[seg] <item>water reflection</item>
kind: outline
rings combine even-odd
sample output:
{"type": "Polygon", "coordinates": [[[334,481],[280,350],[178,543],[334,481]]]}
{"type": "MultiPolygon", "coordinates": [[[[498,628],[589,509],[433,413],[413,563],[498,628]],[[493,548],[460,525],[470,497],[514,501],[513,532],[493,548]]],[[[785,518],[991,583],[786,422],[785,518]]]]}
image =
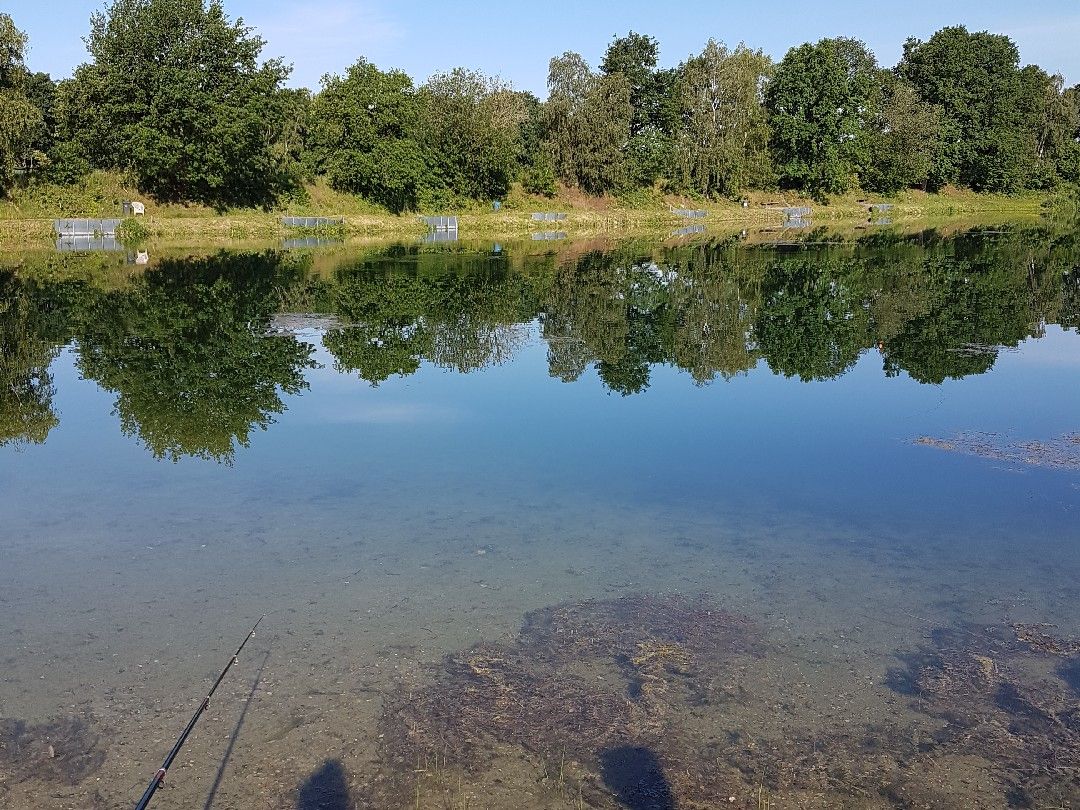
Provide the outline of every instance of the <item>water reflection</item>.
{"type": "Polygon", "coordinates": [[[59,420],[51,405],[55,391],[49,369],[59,350],[63,337],[54,332],[47,309],[36,295],[24,295],[23,285],[10,273],[0,273],[0,444],[43,443],[59,420]]]}
{"type": "Polygon", "coordinates": [[[881,232],[847,244],[780,252],[727,242],[669,247],[629,245],[614,249],[559,253],[436,251],[414,245],[346,255],[331,272],[315,272],[313,253],[220,253],[207,257],[166,259],[122,277],[70,257],[61,269],[26,258],[18,268],[1,271],[0,443],[42,443],[58,422],[49,367],[63,345],[74,344],[80,372],[114,394],[121,428],[161,459],[194,456],[228,462],[256,428],[266,428],[283,409],[282,396],[303,390],[314,347],[289,334],[266,337],[273,316],[289,312],[318,313],[336,318],[322,340],[338,370],[377,385],[392,377],[412,375],[426,362],[463,373],[506,362],[526,344],[533,322],[547,347],[549,375],[570,383],[593,368],[609,391],[628,396],[646,391],[654,368],[666,364],[687,372],[696,385],[745,374],[764,362],[774,373],[807,381],[833,379],[847,372],[865,351],[879,351],[886,376],[904,373],[925,384],[984,373],[993,367],[999,349],[1042,334],[1046,323],[1080,326],[1080,237],[1035,228],[943,238],[932,232],[909,236],[881,232]]]}

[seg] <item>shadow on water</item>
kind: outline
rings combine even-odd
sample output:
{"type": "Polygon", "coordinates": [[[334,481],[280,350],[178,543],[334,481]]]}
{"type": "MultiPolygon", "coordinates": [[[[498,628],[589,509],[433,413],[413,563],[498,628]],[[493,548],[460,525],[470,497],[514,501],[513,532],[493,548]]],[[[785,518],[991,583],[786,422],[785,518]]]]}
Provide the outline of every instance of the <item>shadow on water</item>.
{"type": "Polygon", "coordinates": [[[351,796],[343,766],[338,760],[327,760],[320,769],[307,779],[300,788],[297,802],[296,810],[356,810],[351,796]]]}
{"type": "Polygon", "coordinates": [[[601,771],[603,780],[607,787],[613,791],[622,805],[631,810],[672,810],[675,806],[671,787],[655,754],[647,747],[621,746],[605,750],[601,755],[601,771]]]}
{"type": "Polygon", "coordinates": [[[204,810],[211,810],[234,747],[246,719],[247,713],[254,699],[255,694],[261,681],[263,672],[270,654],[269,650],[267,650],[260,664],[250,691],[245,702],[244,707],[231,734],[230,739],[204,806],[204,810]]]}

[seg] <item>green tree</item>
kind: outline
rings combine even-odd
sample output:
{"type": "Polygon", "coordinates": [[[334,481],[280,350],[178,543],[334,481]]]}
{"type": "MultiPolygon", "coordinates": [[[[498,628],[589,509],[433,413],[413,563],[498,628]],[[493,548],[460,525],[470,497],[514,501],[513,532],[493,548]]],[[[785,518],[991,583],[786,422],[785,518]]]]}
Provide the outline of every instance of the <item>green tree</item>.
{"type": "Polygon", "coordinates": [[[523,172],[521,180],[523,189],[528,193],[551,197],[556,196],[558,190],[557,179],[549,154],[542,152],[533,159],[532,164],[523,172]]]}
{"type": "Polygon", "coordinates": [[[1037,66],[1029,65],[1021,70],[1020,116],[1028,141],[1027,147],[1033,156],[1028,169],[1027,186],[1048,189],[1061,180],[1073,180],[1080,165],[1076,165],[1077,147],[1076,135],[1080,122],[1080,115],[1065,87],[1062,75],[1050,75],[1037,66]]]}
{"type": "Polygon", "coordinates": [[[600,66],[603,76],[622,76],[628,84],[631,114],[626,152],[626,170],[629,181],[636,185],[647,186],[670,175],[674,157],[673,130],[670,102],[676,75],[675,71],[657,69],[659,45],[655,38],[631,31],[626,36],[614,38],[608,47],[600,66]]]}
{"type": "Polygon", "coordinates": [[[584,126],[584,112],[595,78],[589,66],[578,53],[567,52],[560,56],[552,58],[549,63],[548,86],[549,95],[544,107],[545,115],[544,129],[548,139],[546,147],[552,156],[552,161],[556,175],[570,183],[576,182],[578,165],[582,162],[588,134],[584,126]]]}
{"type": "Polygon", "coordinates": [[[762,188],[772,179],[768,147],[769,132],[763,101],[764,90],[772,71],[771,59],[761,51],[753,51],[741,45],[731,52],[724,44],[710,40],[701,54],[691,59],[680,68],[676,91],[684,123],[678,135],[677,151],[681,185],[705,195],[733,195],[748,187],[762,188]]]}
{"type": "Polygon", "coordinates": [[[36,139],[40,138],[44,129],[42,112],[27,95],[30,85],[30,75],[23,63],[27,41],[26,35],[16,27],[10,15],[0,13],[0,194],[6,193],[10,188],[16,166],[25,164],[36,139]]]}
{"type": "Polygon", "coordinates": [[[521,164],[524,152],[523,127],[530,119],[526,99],[500,79],[486,76],[479,72],[459,68],[432,77],[418,90],[420,139],[441,182],[455,194],[472,199],[493,199],[505,196],[521,164]]]}
{"type": "Polygon", "coordinates": [[[332,187],[362,195],[397,212],[417,208],[420,191],[431,175],[421,147],[417,142],[418,102],[411,78],[401,70],[383,71],[361,58],[348,69],[345,76],[324,76],[322,89],[312,102],[307,125],[307,164],[312,173],[326,176],[332,187]]]}
{"type": "Polygon", "coordinates": [[[880,103],[880,72],[873,54],[858,40],[837,37],[790,49],[779,64],[765,94],[771,135],[771,147],[776,168],[783,186],[805,189],[820,196],[845,192],[857,184],[860,174],[869,162],[874,136],[874,123],[880,103]]]}
{"type": "Polygon", "coordinates": [[[1025,81],[1019,68],[1019,52],[1014,42],[1006,36],[984,32],[972,33],[962,26],[942,28],[926,42],[911,38],[904,44],[904,55],[898,67],[899,74],[912,83],[923,100],[942,109],[944,149],[934,173],[935,184],[960,183],[978,190],[1011,191],[1025,186],[1035,154],[1022,107],[1025,81]]]}
{"type": "Polygon", "coordinates": [[[93,13],[86,43],[92,61],[77,68],[73,81],[64,83],[58,112],[65,135],[74,139],[94,167],[131,170],[142,189],[166,200],[195,200],[220,206],[268,204],[291,180],[272,150],[281,130],[279,94],[290,69],[279,60],[259,61],[264,43],[242,20],[230,21],[218,0],[115,0],[105,11],[93,13]]]}
{"type": "Polygon", "coordinates": [[[621,74],[627,81],[629,88],[629,98],[632,110],[630,128],[630,136],[637,135],[656,125],[661,105],[661,99],[655,78],[659,52],[659,44],[655,38],[631,31],[627,36],[614,38],[609,45],[600,66],[601,72],[605,75],[621,74]]]}
{"type": "Polygon", "coordinates": [[[915,89],[907,81],[887,75],[884,85],[884,91],[871,158],[865,168],[862,180],[866,188],[885,193],[894,193],[904,188],[919,185],[928,188],[935,167],[941,159],[943,125],[940,109],[930,105],[920,99],[915,89]]]}
{"type": "Polygon", "coordinates": [[[1058,175],[1069,183],[1080,184],[1080,84],[1062,92],[1063,110],[1065,121],[1063,140],[1055,146],[1055,155],[1058,175]]]}
{"type": "Polygon", "coordinates": [[[620,188],[627,176],[626,152],[632,115],[629,81],[621,73],[595,75],[579,54],[568,52],[551,60],[549,68],[549,97],[546,107],[549,144],[556,173],[566,182],[579,186],[590,193],[599,194],[620,188]]]}

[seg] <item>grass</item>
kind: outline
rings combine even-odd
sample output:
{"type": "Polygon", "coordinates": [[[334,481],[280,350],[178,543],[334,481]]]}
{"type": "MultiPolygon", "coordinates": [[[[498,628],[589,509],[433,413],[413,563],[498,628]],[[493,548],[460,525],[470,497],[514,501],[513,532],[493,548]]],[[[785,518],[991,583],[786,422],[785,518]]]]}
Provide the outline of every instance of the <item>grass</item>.
{"type": "MultiPolygon", "coordinates": [[[[869,202],[890,202],[894,207],[889,216],[895,223],[918,220],[946,220],[957,217],[992,216],[1014,219],[1036,218],[1047,195],[995,195],[948,189],[935,195],[911,190],[889,199],[855,193],[835,198],[823,206],[804,196],[786,192],[751,192],[746,207],[733,200],[708,201],[646,189],[617,196],[594,197],[566,187],[554,198],[529,195],[516,185],[496,212],[489,203],[472,202],[450,211],[428,212],[457,214],[462,236],[481,238],[528,238],[532,232],[558,229],[576,237],[621,234],[665,235],[688,222],[671,212],[672,207],[706,209],[708,227],[764,227],[783,223],[782,206],[811,206],[814,224],[866,222],[869,202]],[[566,221],[545,224],[531,221],[531,212],[566,212],[566,221]]],[[[298,233],[281,225],[281,215],[344,216],[343,235],[352,238],[394,239],[419,237],[426,230],[415,214],[396,215],[360,197],[335,191],[323,183],[308,184],[296,200],[284,201],[271,210],[241,209],[218,211],[205,206],[162,203],[147,199],[118,173],[94,172],[77,185],[63,186],[42,183],[16,189],[9,198],[0,201],[0,246],[15,247],[52,239],[52,219],[64,217],[120,217],[122,201],[138,199],[146,203],[147,216],[140,218],[141,237],[156,240],[195,240],[218,243],[239,240],[275,240],[298,233]]]]}

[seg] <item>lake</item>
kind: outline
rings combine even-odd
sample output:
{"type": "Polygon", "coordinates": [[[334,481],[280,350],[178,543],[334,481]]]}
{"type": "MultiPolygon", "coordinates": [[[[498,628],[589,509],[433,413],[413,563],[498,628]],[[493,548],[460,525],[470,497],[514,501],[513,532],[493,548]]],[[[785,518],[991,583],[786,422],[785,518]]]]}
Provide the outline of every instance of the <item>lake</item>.
{"type": "Polygon", "coordinates": [[[249,627],[266,615],[177,760],[152,806],[314,808],[1078,807],[1080,785],[1080,233],[1019,225],[960,233],[867,231],[846,239],[815,232],[802,245],[753,234],[706,240],[341,245],[130,252],[0,255],[0,806],[130,808],[249,627]]]}

